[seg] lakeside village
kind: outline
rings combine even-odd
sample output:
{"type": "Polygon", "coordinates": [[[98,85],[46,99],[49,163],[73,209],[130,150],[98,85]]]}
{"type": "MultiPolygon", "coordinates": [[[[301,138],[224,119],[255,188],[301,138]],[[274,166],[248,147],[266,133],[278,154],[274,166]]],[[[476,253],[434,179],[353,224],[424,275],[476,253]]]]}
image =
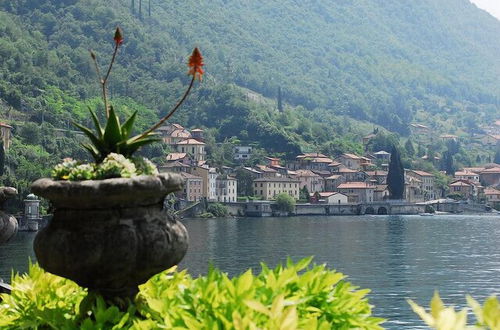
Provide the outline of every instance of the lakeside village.
{"type": "MultiPolygon", "coordinates": [[[[405,187],[404,200],[390,201],[387,183],[388,166],[391,154],[386,150],[360,155],[345,153],[335,158],[319,153],[305,153],[296,156],[294,160],[285,162],[278,158],[265,157],[265,162],[252,167],[243,166],[214,168],[207,163],[204,139],[202,129],[189,130],[178,124],[171,124],[159,128],[163,141],[174,151],[166,156],[165,163],[159,166],[160,172],[167,171],[179,173],[184,178],[184,189],[177,194],[178,202],[177,209],[188,209],[187,216],[196,216],[206,211],[207,202],[216,202],[224,204],[231,215],[250,216],[295,215],[347,215],[370,214],[417,214],[437,211],[450,212],[481,212],[488,211],[500,204],[500,190],[492,188],[500,183],[500,165],[489,168],[464,168],[456,172],[448,188],[450,195],[460,196],[460,201],[444,197],[444,192],[436,187],[434,174],[419,170],[405,170],[405,187]],[[290,195],[297,203],[291,212],[280,210],[275,203],[276,196],[283,193],[290,195]]],[[[241,164],[252,157],[252,146],[234,146],[234,161],[241,164]]],[[[364,142],[375,136],[372,134],[365,137],[364,142]]],[[[457,138],[446,134],[445,139],[457,138]]]]}
{"type": "MultiPolygon", "coordinates": [[[[163,126],[158,129],[163,142],[172,150],[158,166],[159,171],[180,173],[184,181],[183,190],[170,197],[169,203],[183,216],[192,217],[203,215],[210,216],[209,205],[221,204],[225,206],[223,214],[238,216],[321,215],[405,214],[428,214],[436,211],[454,213],[468,212],[472,213],[489,212],[500,207],[500,191],[495,188],[500,185],[500,165],[488,164],[483,167],[471,167],[458,170],[449,184],[447,194],[436,186],[436,176],[423,170],[405,170],[404,176],[405,186],[403,200],[389,200],[389,192],[387,184],[388,167],[391,154],[386,150],[360,155],[346,153],[334,158],[320,153],[304,153],[296,156],[293,160],[285,162],[279,158],[265,157],[263,163],[250,167],[242,165],[252,157],[252,146],[234,146],[234,162],[242,164],[234,167],[215,167],[208,163],[204,139],[204,131],[200,129],[189,130],[176,123],[163,126]],[[276,203],[276,196],[283,193],[288,194],[296,202],[292,210],[281,210],[276,203]]],[[[31,194],[25,199],[25,215],[20,220],[20,230],[37,230],[39,223],[42,227],[48,220],[38,214],[37,197],[31,194]]],[[[7,150],[11,142],[11,126],[0,122],[0,135],[7,150]]],[[[500,139],[500,135],[488,134],[484,137],[486,145],[496,145],[500,139]]],[[[412,124],[412,129],[422,136],[428,128],[423,125],[412,124]]],[[[371,134],[362,138],[365,145],[377,135],[371,134]]],[[[444,140],[458,138],[450,134],[439,137],[444,140]]]]}

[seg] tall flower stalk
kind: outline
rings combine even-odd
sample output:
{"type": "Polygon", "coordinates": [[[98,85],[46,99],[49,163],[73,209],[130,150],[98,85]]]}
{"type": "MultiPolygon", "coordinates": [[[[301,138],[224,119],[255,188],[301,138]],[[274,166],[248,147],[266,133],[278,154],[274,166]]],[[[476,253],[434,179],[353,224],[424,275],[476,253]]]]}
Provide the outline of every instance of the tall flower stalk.
{"type": "Polygon", "coordinates": [[[126,157],[130,157],[142,146],[158,141],[160,140],[155,137],[154,131],[158,128],[176,112],[184,102],[191,91],[196,79],[201,80],[204,73],[203,66],[203,58],[198,48],[195,48],[189,59],[188,65],[189,69],[188,74],[192,76],[190,83],[180,100],[176,104],[169,112],[154,125],[143,133],[130,137],[137,114],[136,110],[122,125],[113,107],[109,105],[107,91],[107,83],[113,67],[119,48],[123,43],[124,39],[121,29],[117,27],[114,37],[114,49],[112,57],[105,75],[101,76],[101,71],[95,53],[90,51],[102,91],[106,120],[105,125],[101,125],[97,115],[93,110],[89,108],[95,128],[95,131],[77,123],[73,123],[90,139],[90,143],[83,144],[83,147],[89,151],[97,163],[101,163],[110,153],[122,154],[126,157]]]}

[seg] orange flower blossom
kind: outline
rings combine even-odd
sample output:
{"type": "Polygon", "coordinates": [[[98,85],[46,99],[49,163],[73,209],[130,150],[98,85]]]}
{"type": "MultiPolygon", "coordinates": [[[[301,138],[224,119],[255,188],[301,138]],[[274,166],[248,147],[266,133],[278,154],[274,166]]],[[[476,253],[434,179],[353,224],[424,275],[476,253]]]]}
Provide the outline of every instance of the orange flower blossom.
{"type": "Polygon", "coordinates": [[[204,66],[203,59],[201,53],[197,47],[193,50],[193,51],[191,56],[190,56],[188,64],[189,68],[188,75],[193,75],[195,79],[198,78],[201,82],[202,78],[203,73],[204,75],[204,71],[202,68],[203,64],[204,66]]]}
{"type": "Polygon", "coordinates": [[[116,44],[119,45],[123,43],[123,37],[121,31],[122,30],[118,27],[117,27],[115,32],[114,39],[116,44]]]}

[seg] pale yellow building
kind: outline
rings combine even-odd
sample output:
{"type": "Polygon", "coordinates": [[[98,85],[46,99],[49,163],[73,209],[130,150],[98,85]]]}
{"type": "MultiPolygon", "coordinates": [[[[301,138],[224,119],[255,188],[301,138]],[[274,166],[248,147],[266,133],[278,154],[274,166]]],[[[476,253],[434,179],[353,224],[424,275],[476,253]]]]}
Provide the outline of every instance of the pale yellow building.
{"type": "Polygon", "coordinates": [[[281,193],[286,193],[288,194],[297,200],[299,199],[300,180],[290,178],[286,177],[265,177],[257,179],[253,180],[254,186],[254,196],[262,196],[266,200],[271,200],[275,199],[275,196],[281,193]]]}
{"type": "Polygon", "coordinates": [[[435,176],[432,174],[424,171],[418,170],[405,170],[405,177],[408,176],[419,180],[421,184],[420,188],[424,198],[424,201],[437,199],[437,196],[435,186],[435,176]]]}
{"type": "Polygon", "coordinates": [[[12,126],[0,122],[0,138],[2,139],[4,147],[4,150],[8,150],[10,146],[11,142],[11,134],[12,126]]]}
{"type": "Polygon", "coordinates": [[[196,162],[205,161],[205,143],[204,143],[192,138],[190,138],[181,141],[176,144],[177,151],[180,153],[187,153],[191,155],[196,162]]]}

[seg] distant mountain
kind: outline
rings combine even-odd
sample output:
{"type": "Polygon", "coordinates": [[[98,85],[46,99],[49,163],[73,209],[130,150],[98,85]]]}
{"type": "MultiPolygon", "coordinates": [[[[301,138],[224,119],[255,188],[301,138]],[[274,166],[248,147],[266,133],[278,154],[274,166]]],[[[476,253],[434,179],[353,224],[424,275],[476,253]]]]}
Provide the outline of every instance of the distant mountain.
{"type": "MultiPolygon", "coordinates": [[[[183,73],[179,68],[193,45],[200,46],[206,57],[206,66],[210,83],[233,83],[273,98],[281,86],[284,101],[310,109],[322,108],[333,114],[346,114],[354,118],[371,121],[403,134],[408,134],[408,125],[420,111],[431,114],[443,111],[463,114],[474,113],[474,121],[487,121],[498,115],[500,101],[500,22],[466,0],[427,0],[404,2],[397,0],[236,1],[220,0],[151,1],[151,15],[148,1],[45,0],[26,1],[0,1],[0,7],[3,11],[0,35],[0,66],[4,83],[0,85],[0,96],[19,109],[22,101],[39,95],[39,91],[53,85],[82,99],[96,95],[92,69],[87,57],[87,48],[98,49],[115,25],[120,24],[126,32],[126,42],[113,83],[113,95],[129,96],[146,105],[164,111],[180,87],[183,73]]],[[[462,126],[461,117],[457,115],[457,125],[462,126]]]]}
{"type": "MultiPolygon", "coordinates": [[[[30,182],[39,177],[49,175],[50,166],[66,156],[85,157],[73,132],[72,120],[90,124],[86,106],[100,108],[99,88],[88,50],[93,48],[102,66],[108,61],[112,50],[112,34],[117,25],[123,28],[125,41],[110,79],[110,94],[120,114],[139,110],[138,126],[144,129],[169,109],[188,84],[186,61],[194,46],[200,47],[205,57],[207,75],[174,119],[187,127],[200,126],[207,128],[207,149],[218,152],[212,155],[214,163],[230,161],[225,153],[232,143],[250,144],[285,157],[293,157],[302,151],[319,151],[333,156],[342,152],[362,153],[361,136],[382,126],[403,136],[409,135],[409,123],[424,123],[435,133],[453,133],[465,142],[481,130],[482,124],[494,122],[500,114],[500,22],[466,0],[311,0],[307,1],[287,0],[276,1],[258,0],[165,1],[155,0],[0,0],[0,121],[7,121],[14,126],[13,152],[7,153],[7,170],[0,183],[18,187],[21,198],[27,194],[30,182]],[[282,91],[282,110],[277,107],[278,89],[282,91]],[[215,143],[226,141],[223,148],[215,143]]],[[[455,158],[463,165],[491,158],[491,150],[463,151],[455,158]]],[[[443,152],[446,147],[435,138],[433,145],[418,145],[418,156],[443,152]]],[[[165,152],[160,145],[144,150],[145,156],[161,158],[165,152]]],[[[377,146],[385,146],[398,140],[394,135],[377,139],[377,146]]]]}

